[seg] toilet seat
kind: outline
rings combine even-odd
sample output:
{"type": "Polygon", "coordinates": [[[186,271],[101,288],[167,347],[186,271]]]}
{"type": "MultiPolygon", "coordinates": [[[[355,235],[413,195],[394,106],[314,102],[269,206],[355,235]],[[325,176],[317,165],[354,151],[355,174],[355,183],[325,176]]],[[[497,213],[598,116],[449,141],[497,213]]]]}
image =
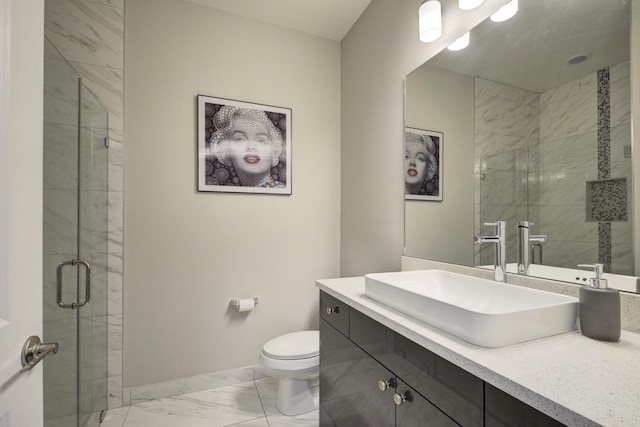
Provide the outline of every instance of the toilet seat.
{"type": "Polygon", "coordinates": [[[273,339],[267,342],[263,347],[261,354],[261,363],[265,368],[283,371],[301,371],[318,369],[319,363],[319,331],[302,331],[286,334],[273,339]]]}
{"type": "Polygon", "coordinates": [[[312,358],[319,356],[319,331],[302,331],[286,334],[273,339],[264,344],[262,354],[271,359],[284,360],[292,360],[312,358]]]}
{"type": "MultiPolygon", "coordinates": [[[[302,376],[303,371],[313,371],[319,369],[319,355],[307,358],[295,359],[275,359],[268,357],[263,352],[260,356],[260,362],[263,367],[269,370],[282,371],[283,373],[287,371],[298,372],[302,376]]],[[[270,375],[276,376],[275,374],[271,373],[270,375]]]]}

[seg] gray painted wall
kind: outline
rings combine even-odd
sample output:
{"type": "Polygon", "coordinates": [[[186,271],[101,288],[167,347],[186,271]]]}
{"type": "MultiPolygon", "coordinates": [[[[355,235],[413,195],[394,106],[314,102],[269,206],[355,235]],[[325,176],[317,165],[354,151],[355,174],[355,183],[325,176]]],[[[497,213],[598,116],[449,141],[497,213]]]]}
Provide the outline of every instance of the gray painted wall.
{"type": "Polygon", "coordinates": [[[408,75],[406,83],[407,88],[405,110],[406,126],[442,132],[443,136],[442,148],[443,164],[440,174],[443,190],[443,200],[439,202],[412,200],[405,200],[405,250],[410,256],[443,261],[464,263],[470,266],[473,261],[473,245],[470,237],[473,233],[473,218],[474,121],[473,78],[433,67],[423,66],[408,75]]]}
{"type": "Polygon", "coordinates": [[[125,83],[126,178],[125,183],[125,345],[124,360],[125,386],[134,386],[256,364],[263,343],[283,333],[318,327],[316,279],[339,275],[340,109],[340,45],[336,42],[250,20],[187,2],[175,0],[139,0],[126,2],[125,83]],[[196,192],[196,98],[199,94],[292,108],[293,196],[196,192]],[[230,299],[256,297],[261,301],[253,312],[241,315],[228,310],[230,299]]]}
{"type": "MultiPolygon", "coordinates": [[[[418,9],[420,2],[412,1],[374,0],[342,42],[342,70],[341,213],[341,272],[343,276],[361,275],[369,272],[399,270],[403,246],[404,216],[403,212],[404,190],[402,173],[403,145],[403,78],[409,73],[506,2],[502,0],[487,1],[476,10],[463,12],[458,9],[456,1],[443,2],[443,36],[435,42],[423,45],[418,38],[418,9]]],[[[469,220],[471,220],[473,200],[469,200],[469,220]]]]}

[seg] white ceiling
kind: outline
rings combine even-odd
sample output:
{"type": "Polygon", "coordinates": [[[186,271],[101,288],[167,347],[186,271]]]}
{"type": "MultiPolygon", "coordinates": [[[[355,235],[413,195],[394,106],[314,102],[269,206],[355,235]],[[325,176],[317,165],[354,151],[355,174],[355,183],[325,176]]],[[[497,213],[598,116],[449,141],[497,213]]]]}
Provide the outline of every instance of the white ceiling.
{"type": "Polygon", "coordinates": [[[369,4],[371,0],[184,0],[264,22],[291,29],[315,35],[337,41],[341,41],[369,4]]]}
{"type": "Polygon", "coordinates": [[[518,14],[507,22],[497,23],[487,20],[471,30],[470,46],[459,52],[443,51],[429,61],[430,65],[506,84],[540,93],[552,88],[629,59],[630,0],[520,0],[518,14]],[[568,65],[568,59],[579,55],[589,56],[585,62],[575,65],[568,65]]]}

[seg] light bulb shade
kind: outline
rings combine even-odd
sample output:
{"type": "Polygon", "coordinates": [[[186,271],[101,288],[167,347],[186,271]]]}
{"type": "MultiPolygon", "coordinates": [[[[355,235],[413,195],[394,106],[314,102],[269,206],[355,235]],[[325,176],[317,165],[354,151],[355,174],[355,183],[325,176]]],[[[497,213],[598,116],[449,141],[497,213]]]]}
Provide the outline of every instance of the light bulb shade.
{"type": "Polygon", "coordinates": [[[484,1],[485,0],[458,0],[458,4],[460,9],[463,10],[471,10],[481,5],[484,1]]]}
{"type": "Polygon", "coordinates": [[[500,9],[490,16],[491,21],[496,22],[502,22],[508,20],[516,14],[518,10],[518,0],[513,0],[501,7],[500,9]]]}
{"type": "Polygon", "coordinates": [[[448,46],[446,47],[451,51],[456,51],[461,50],[465,48],[469,45],[470,37],[470,33],[468,32],[464,34],[464,35],[460,37],[448,46]]]}
{"type": "Polygon", "coordinates": [[[429,0],[422,4],[419,9],[419,27],[420,41],[425,42],[431,42],[436,40],[441,36],[442,32],[441,3],[436,0],[429,0]]]}

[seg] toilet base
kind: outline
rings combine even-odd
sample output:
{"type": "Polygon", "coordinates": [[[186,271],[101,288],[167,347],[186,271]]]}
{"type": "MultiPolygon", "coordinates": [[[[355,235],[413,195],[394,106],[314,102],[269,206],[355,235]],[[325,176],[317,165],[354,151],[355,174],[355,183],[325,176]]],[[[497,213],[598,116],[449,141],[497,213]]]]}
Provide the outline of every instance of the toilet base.
{"type": "Polygon", "coordinates": [[[276,403],[276,407],[283,415],[292,416],[303,414],[318,408],[319,400],[319,382],[317,377],[312,379],[281,378],[279,381],[277,398],[276,403]]]}

